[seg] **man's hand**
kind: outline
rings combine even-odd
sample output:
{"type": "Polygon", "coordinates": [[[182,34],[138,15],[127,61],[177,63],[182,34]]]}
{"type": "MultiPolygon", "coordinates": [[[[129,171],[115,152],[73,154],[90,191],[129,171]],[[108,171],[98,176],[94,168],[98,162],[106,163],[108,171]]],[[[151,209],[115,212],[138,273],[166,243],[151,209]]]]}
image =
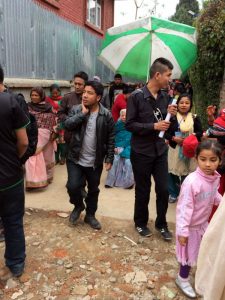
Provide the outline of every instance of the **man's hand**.
{"type": "Polygon", "coordinates": [[[17,139],[17,151],[20,158],[24,155],[28,147],[29,143],[27,135],[26,128],[24,127],[25,128],[21,128],[17,130],[15,130],[15,134],[17,139]]]}
{"type": "Polygon", "coordinates": [[[82,103],[82,113],[84,114],[88,114],[89,112],[89,108],[88,108],[83,104],[83,100],[82,103]]]}
{"type": "Polygon", "coordinates": [[[187,244],[188,238],[189,237],[179,236],[178,235],[178,240],[181,246],[185,246],[187,244]]]}
{"type": "Polygon", "coordinates": [[[167,111],[167,112],[171,114],[173,116],[175,116],[177,113],[177,105],[173,105],[175,104],[171,105],[173,104],[169,105],[167,111]]]}
{"type": "Polygon", "coordinates": [[[168,121],[162,120],[164,121],[162,121],[155,123],[154,124],[154,130],[162,131],[166,131],[169,127],[170,126],[170,122],[168,121]]]}
{"type": "Polygon", "coordinates": [[[111,169],[112,165],[111,163],[105,163],[105,170],[108,171],[111,169]]]}

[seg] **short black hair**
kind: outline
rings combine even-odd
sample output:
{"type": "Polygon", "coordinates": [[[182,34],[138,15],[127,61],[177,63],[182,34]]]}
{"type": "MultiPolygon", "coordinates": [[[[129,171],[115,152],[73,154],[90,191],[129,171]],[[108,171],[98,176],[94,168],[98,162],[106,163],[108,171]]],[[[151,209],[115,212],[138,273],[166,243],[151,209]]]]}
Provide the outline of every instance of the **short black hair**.
{"type": "Polygon", "coordinates": [[[181,94],[182,94],[186,92],[184,84],[181,82],[180,83],[176,83],[174,87],[174,91],[175,90],[181,94]]]}
{"type": "Polygon", "coordinates": [[[117,79],[122,79],[122,75],[118,73],[116,75],[115,73],[114,79],[119,78],[117,79]]]}
{"type": "Polygon", "coordinates": [[[57,84],[52,84],[49,89],[51,93],[53,90],[58,90],[56,91],[61,92],[60,86],[57,84]]]}
{"type": "Polygon", "coordinates": [[[0,83],[2,84],[4,81],[4,72],[1,64],[0,67],[0,83]]]}
{"type": "Polygon", "coordinates": [[[206,150],[211,150],[219,159],[221,162],[222,152],[223,154],[223,149],[222,145],[218,142],[214,140],[203,140],[198,146],[196,150],[196,157],[197,159],[201,152],[201,151],[206,150]]]}
{"type": "Polygon", "coordinates": [[[190,101],[190,110],[188,111],[191,111],[193,104],[193,102],[191,97],[188,93],[184,93],[182,94],[178,97],[176,105],[177,104],[178,105],[181,99],[185,97],[187,97],[190,101]]]}
{"type": "Polygon", "coordinates": [[[161,73],[165,72],[165,71],[167,68],[171,70],[173,70],[173,66],[171,62],[168,60],[164,58],[161,57],[155,60],[150,68],[149,74],[150,78],[150,79],[154,77],[154,76],[157,72],[161,73]]]}
{"type": "Polygon", "coordinates": [[[95,81],[91,80],[93,81],[87,81],[85,84],[85,86],[91,86],[95,91],[95,92],[98,96],[102,96],[103,94],[104,89],[103,85],[99,82],[95,81]]]}
{"type": "Polygon", "coordinates": [[[123,94],[127,94],[132,93],[135,89],[135,87],[133,86],[125,86],[123,89],[123,94]]]}
{"type": "Polygon", "coordinates": [[[74,78],[78,77],[82,79],[86,82],[88,81],[88,74],[86,72],[82,71],[79,72],[75,74],[74,73],[74,78]]]}

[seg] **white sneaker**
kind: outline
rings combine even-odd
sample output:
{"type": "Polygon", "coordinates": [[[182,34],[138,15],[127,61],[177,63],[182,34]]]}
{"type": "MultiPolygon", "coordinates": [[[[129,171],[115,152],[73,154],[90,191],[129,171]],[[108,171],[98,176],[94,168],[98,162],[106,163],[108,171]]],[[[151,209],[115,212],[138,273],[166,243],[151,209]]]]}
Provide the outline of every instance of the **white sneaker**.
{"type": "Polygon", "coordinates": [[[169,197],[168,202],[170,203],[174,203],[178,200],[177,199],[176,197],[172,197],[170,194],[169,197]]]}
{"type": "Polygon", "coordinates": [[[176,284],[186,296],[190,298],[195,299],[197,296],[189,281],[184,281],[179,278],[179,276],[178,276],[175,281],[176,284]]]}

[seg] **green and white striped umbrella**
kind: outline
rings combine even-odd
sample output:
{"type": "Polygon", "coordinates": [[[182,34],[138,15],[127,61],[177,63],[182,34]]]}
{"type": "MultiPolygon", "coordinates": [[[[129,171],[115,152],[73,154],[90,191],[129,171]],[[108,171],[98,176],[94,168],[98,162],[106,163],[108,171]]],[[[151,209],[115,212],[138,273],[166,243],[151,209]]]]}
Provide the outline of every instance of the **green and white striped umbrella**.
{"type": "Polygon", "coordinates": [[[149,17],[122,26],[114,27],[108,29],[99,55],[99,59],[112,70],[126,76],[142,80],[146,80],[148,76],[149,68],[155,59],[162,57],[169,59],[172,63],[174,67],[172,78],[180,78],[182,74],[184,74],[195,61],[197,56],[196,35],[195,28],[190,26],[166,20],[159,19],[154,17],[149,17]]]}

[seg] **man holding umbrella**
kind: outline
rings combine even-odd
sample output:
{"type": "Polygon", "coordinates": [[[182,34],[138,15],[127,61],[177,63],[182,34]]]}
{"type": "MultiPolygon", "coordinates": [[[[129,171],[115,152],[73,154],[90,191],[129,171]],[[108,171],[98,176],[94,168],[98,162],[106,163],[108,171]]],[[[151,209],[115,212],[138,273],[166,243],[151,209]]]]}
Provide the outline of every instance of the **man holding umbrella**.
{"type": "Polygon", "coordinates": [[[148,207],[150,198],[151,176],[153,176],[155,182],[157,217],[155,223],[155,227],[161,234],[164,240],[171,240],[172,236],[167,226],[166,216],[168,205],[168,173],[167,146],[164,140],[159,137],[159,132],[168,130],[170,122],[164,120],[167,112],[176,115],[177,109],[175,105],[168,105],[169,101],[168,95],[160,90],[167,87],[172,74],[173,64],[165,58],[158,58],[152,64],[149,75],[150,79],[144,87],[133,92],[128,100],[127,107],[127,112],[126,129],[132,132],[131,147],[131,160],[136,184],[135,189],[135,197],[134,220],[136,229],[140,235],[148,237],[153,235],[147,226],[149,216],[148,207]]]}

